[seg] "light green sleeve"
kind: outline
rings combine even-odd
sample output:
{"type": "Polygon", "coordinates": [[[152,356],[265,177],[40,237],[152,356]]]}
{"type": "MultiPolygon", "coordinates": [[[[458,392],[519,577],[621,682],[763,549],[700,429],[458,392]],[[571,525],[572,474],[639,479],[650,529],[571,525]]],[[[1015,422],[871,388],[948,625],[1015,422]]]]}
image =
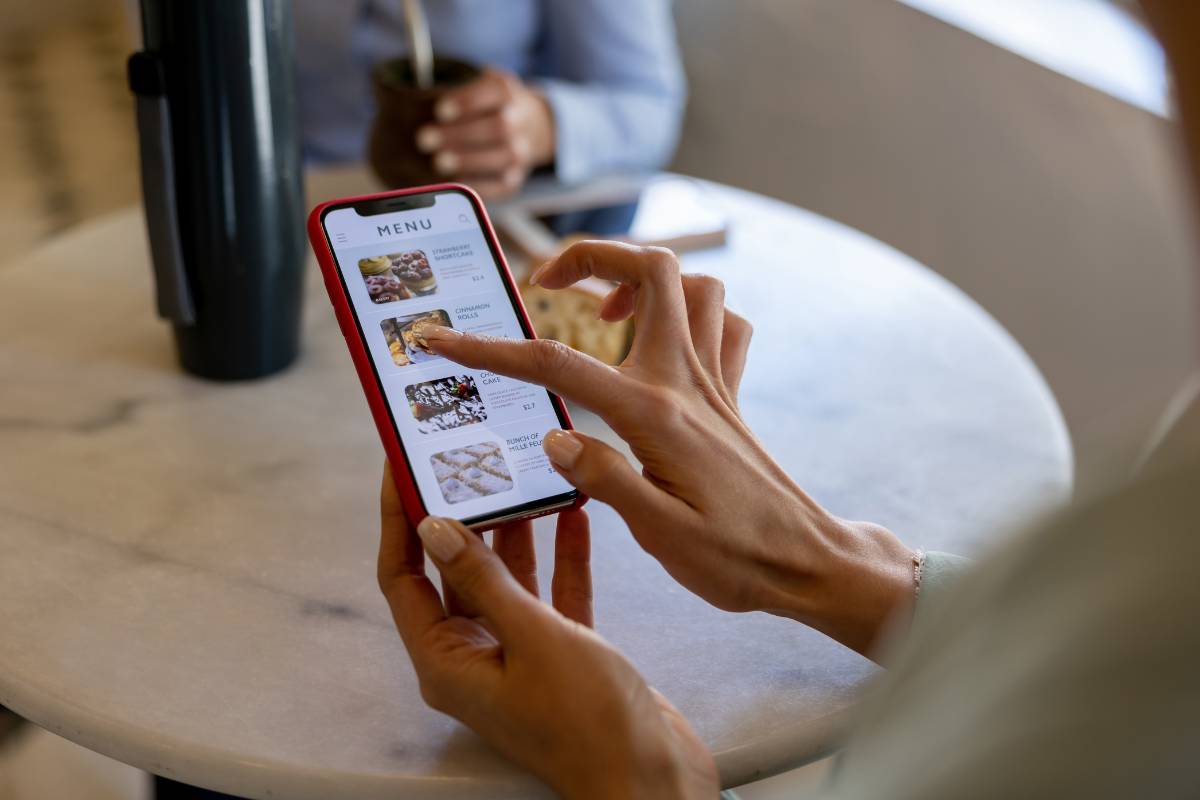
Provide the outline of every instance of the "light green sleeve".
{"type": "MultiPolygon", "coordinates": [[[[962,576],[973,564],[971,559],[948,553],[936,551],[927,551],[922,564],[920,591],[916,606],[915,614],[919,616],[932,604],[939,601],[935,600],[954,587],[962,576]]],[[[734,790],[725,790],[720,795],[720,800],[742,800],[734,790]]],[[[805,800],[818,800],[818,798],[806,793],[805,800]]],[[[818,797],[826,797],[823,793],[818,797]]]]}
{"type": "Polygon", "coordinates": [[[956,584],[961,576],[973,563],[970,559],[944,552],[929,551],[925,555],[917,604],[916,613],[920,614],[930,601],[931,597],[937,598],[956,584]]]}
{"type": "Polygon", "coordinates": [[[1016,797],[1086,797],[1092,800],[1195,797],[1200,781],[1200,692],[1195,691],[1200,654],[1200,582],[1195,579],[1200,550],[1197,528],[1200,462],[1190,467],[1125,487],[1122,491],[1014,535],[963,576],[963,560],[930,553],[912,627],[856,710],[859,719],[834,776],[819,797],[841,800],[1004,800],[1016,797]]]}

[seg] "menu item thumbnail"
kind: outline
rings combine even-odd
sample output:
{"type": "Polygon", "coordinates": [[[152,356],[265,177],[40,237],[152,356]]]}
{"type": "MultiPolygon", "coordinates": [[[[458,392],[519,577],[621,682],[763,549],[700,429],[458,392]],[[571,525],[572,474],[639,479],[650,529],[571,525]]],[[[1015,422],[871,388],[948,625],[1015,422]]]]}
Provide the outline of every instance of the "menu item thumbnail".
{"type": "Polygon", "coordinates": [[[377,305],[432,294],[437,291],[437,282],[425,253],[417,251],[389,254],[360,259],[358,265],[371,300],[377,305]]]}
{"type": "Polygon", "coordinates": [[[487,412],[474,381],[470,376],[451,376],[407,386],[404,391],[419,431],[428,434],[482,422],[487,419],[487,412]]]}
{"type": "Polygon", "coordinates": [[[498,444],[489,441],[477,444],[434,454],[430,459],[434,474],[446,502],[453,504],[510,491],[514,485],[510,471],[498,444]]]}
{"type": "Polygon", "coordinates": [[[386,255],[368,258],[360,259],[358,264],[370,298],[376,305],[411,298],[413,294],[392,271],[392,263],[386,255]]]}
{"type": "Polygon", "coordinates": [[[437,288],[437,282],[425,252],[420,250],[397,253],[386,256],[391,261],[393,273],[409,290],[418,295],[424,296],[434,293],[437,288]]]}
{"type": "Polygon", "coordinates": [[[422,363],[440,358],[430,350],[423,336],[424,331],[434,326],[452,327],[449,316],[445,310],[441,309],[384,320],[380,323],[394,363],[399,367],[422,363]]]}

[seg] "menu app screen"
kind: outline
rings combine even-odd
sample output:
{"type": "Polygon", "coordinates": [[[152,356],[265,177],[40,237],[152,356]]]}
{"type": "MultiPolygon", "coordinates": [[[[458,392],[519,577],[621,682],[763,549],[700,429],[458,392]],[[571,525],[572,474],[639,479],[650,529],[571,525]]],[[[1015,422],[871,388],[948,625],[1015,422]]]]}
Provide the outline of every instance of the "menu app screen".
{"type": "Polygon", "coordinates": [[[458,191],[438,192],[433,206],[364,216],[354,208],[338,208],[325,214],[324,224],[340,273],[422,499],[430,514],[470,521],[510,513],[574,491],[553,469],[542,450],[542,437],[562,424],[546,390],[486,371],[466,369],[432,353],[421,335],[428,326],[443,325],[467,332],[515,338],[525,335],[471,201],[458,191]]]}

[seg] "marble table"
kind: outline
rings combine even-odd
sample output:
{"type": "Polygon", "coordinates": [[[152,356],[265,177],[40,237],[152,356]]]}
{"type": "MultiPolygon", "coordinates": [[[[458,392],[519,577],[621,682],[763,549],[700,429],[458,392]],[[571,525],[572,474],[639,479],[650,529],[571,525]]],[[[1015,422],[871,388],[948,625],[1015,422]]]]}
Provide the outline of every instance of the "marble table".
{"type": "MultiPolygon", "coordinates": [[[[425,708],[374,578],[381,449],[315,269],[309,269],[304,356],[285,374],[256,383],[218,386],[179,373],[167,330],[154,316],[142,217],[132,208],[74,230],[0,272],[0,703],[67,739],[159,775],[251,798],[530,797],[548,792],[452,720],[425,708]]],[[[713,186],[714,199],[733,219],[729,246],[687,256],[685,266],[724,278],[730,302],[757,326],[741,397],[745,415],[799,482],[839,514],[887,524],[913,545],[975,554],[1016,520],[1065,501],[1072,482],[1071,450],[1056,403],[1032,363],[998,324],[955,288],[897,251],[835,222],[762,197],[713,186]]],[[[611,509],[592,503],[598,625],[689,718],[714,752],[726,786],[763,777],[826,754],[871,665],[863,658],[795,623],[761,614],[735,615],[716,611],[677,586],[635,544],[611,509]]],[[[580,427],[606,436],[596,418],[579,413],[580,427]]]]}

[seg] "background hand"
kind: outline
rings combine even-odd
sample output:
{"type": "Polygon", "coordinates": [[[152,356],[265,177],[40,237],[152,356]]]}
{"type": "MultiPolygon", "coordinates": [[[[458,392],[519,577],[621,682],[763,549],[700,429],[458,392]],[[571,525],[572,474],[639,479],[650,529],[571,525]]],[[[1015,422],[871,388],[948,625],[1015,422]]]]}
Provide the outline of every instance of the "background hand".
{"type": "Polygon", "coordinates": [[[798,619],[865,653],[871,647],[886,619],[912,600],[912,552],[882,527],[840,520],[821,507],[790,479],[741,419],[735,402],[751,334],[750,325],[724,307],[724,286],[711,276],[682,275],[678,261],[670,251],[606,242],[582,242],[543,266],[531,279],[547,289],[561,289],[592,275],[619,283],[603,304],[600,316],[611,321],[634,316],[636,336],[627,359],[615,369],[551,340],[526,341],[474,336],[443,328],[425,333],[432,349],[456,362],[539,384],[599,414],[629,446],[643,468],[639,472],[615,449],[584,434],[557,432],[547,435],[544,448],[558,470],[580,490],[615,507],[640,543],[681,583],[716,606],[731,611],[764,610],[798,619]]]}
{"type": "Polygon", "coordinates": [[[479,78],[446,94],[435,108],[437,122],[423,127],[416,134],[418,148],[432,156],[435,169],[448,178],[469,184],[486,198],[507,196],[519,189],[532,169],[552,163],[555,152],[555,130],[553,114],[545,98],[514,75],[494,69],[487,69],[479,78]]]}
{"type": "Polygon", "coordinates": [[[717,774],[710,754],[675,708],[649,687],[626,659],[590,629],[592,618],[587,514],[577,510],[559,514],[551,608],[537,600],[536,560],[530,523],[505,526],[494,533],[494,550],[456,521],[428,517],[415,533],[405,519],[389,470],[385,467],[381,498],[382,533],[378,567],[379,581],[420,681],[422,697],[432,707],[463,722],[509,758],[533,772],[566,797],[716,797],[717,774]],[[423,544],[441,573],[446,601],[425,574],[423,544]]]}

